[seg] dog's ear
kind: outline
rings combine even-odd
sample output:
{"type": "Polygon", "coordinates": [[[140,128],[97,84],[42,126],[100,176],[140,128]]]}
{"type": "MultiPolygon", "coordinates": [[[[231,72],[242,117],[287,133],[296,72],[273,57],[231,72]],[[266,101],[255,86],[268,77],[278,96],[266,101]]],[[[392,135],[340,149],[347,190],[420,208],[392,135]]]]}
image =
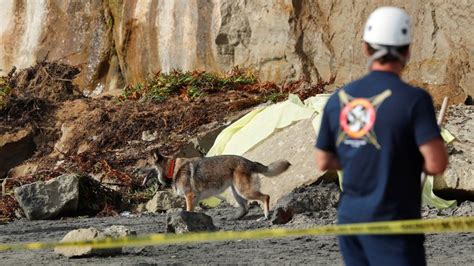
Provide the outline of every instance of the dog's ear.
{"type": "Polygon", "coordinates": [[[151,151],[151,154],[153,159],[155,163],[159,163],[163,161],[165,157],[160,154],[158,149],[155,149],[151,151]]]}

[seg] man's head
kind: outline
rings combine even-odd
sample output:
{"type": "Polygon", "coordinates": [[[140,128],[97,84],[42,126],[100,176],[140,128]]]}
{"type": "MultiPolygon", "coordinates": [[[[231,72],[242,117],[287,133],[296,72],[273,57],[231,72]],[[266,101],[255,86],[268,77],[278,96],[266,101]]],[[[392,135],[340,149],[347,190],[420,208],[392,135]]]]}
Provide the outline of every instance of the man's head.
{"type": "Polygon", "coordinates": [[[370,56],[369,61],[369,68],[371,67],[373,62],[376,61],[383,65],[387,63],[399,62],[403,66],[405,65],[409,57],[409,46],[412,40],[411,35],[410,18],[406,11],[402,9],[394,7],[380,7],[371,13],[365,26],[363,38],[365,42],[365,48],[368,55],[370,56]]]}

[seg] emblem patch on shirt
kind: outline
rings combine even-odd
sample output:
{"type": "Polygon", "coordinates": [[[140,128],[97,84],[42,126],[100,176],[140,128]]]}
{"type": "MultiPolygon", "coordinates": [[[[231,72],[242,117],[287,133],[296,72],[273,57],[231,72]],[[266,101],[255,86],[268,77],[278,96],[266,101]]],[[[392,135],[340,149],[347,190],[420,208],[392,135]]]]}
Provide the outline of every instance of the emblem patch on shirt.
{"type": "Polygon", "coordinates": [[[341,110],[339,118],[341,131],[339,134],[337,141],[337,146],[342,143],[357,148],[365,145],[369,143],[373,145],[379,150],[381,147],[377,140],[375,133],[373,129],[376,119],[376,113],[377,109],[383,102],[387,98],[391,96],[391,90],[387,89],[381,93],[370,98],[355,98],[346,93],[344,90],[340,90],[338,94],[341,105],[341,110]]]}

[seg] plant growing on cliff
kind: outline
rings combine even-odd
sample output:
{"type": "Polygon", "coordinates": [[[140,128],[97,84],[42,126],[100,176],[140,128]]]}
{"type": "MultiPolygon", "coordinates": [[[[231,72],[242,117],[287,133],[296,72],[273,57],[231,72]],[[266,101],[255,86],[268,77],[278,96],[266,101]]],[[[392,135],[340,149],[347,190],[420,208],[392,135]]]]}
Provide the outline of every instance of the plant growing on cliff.
{"type": "Polygon", "coordinates": [[[180,95],[188,99],[195,99],[207,93],[230,90],[236,90],[248,85],[256,84],[258,81],[257,77],[250,71],[245,71],[235,67],[233,70],[225,74],[220,74],[201,71],[182,71],[174,70],[169,73],[165,73],[159,72],[152,75],[145,80],[145,82],[127,86],[123,91],[120,100],[130,99],[135,100],[150,100],[156,102],[161,102],[173,95],[180,95]]]}
{"type": "Polygon", "coordinates": [[[4,77],[0,77],[0,110],[1,110],[6,107],[11,91],[11,89],[6,80],[4,77]]]}

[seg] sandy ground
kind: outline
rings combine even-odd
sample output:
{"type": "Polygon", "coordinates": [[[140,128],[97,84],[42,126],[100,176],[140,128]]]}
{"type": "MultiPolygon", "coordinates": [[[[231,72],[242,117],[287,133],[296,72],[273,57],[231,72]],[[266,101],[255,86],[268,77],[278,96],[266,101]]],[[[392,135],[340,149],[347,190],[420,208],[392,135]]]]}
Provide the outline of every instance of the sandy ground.
{"type": "MultiPolygon", "coordinates": [[[[246,241],[217,242],[183,245],[151,246],[139,248],[127,248],[123,254],[109,257],[94,257],[69,259],[56,254],[51,250],[25,251],[27,250],[0,252],[0,265],[96,265],[115,264],[126,265],[149,264],[281,264],[343,265],[336,238],[332,236],[303,237],[246,241]]],[[[164,232],[165,224],[165,214],[149,214],[136,217],[75,218],[52,221],[34,221],[20,220],[0,226],[0,243],[7,243],[55,240],[60,240],[68,231],[92,226],[101,229],[113,225],[124,225],[140,234],[156,232],[164,232]]],[[[474,234],[462,233],[455,234],[433,234],[427,235],[426,242],[428,265],[474,265],[474,234]]],[[[229,206],[223,206],[205,211],[212,216],[215,224],[222,230],[238,230],[278,227],[267,221],[255,221],[262,215],[259,207],[255,206],[244,220],[236,221],[228,220],[235,210],[229,206]]],[[[297,215],[289,224],[283,226],[295,228],[303,228],[320,224],[334,224],[336,209],[324,211],[297,215]]],[[[439,216],[439,214],[424,212],[431,217],[439,216]]]]}

